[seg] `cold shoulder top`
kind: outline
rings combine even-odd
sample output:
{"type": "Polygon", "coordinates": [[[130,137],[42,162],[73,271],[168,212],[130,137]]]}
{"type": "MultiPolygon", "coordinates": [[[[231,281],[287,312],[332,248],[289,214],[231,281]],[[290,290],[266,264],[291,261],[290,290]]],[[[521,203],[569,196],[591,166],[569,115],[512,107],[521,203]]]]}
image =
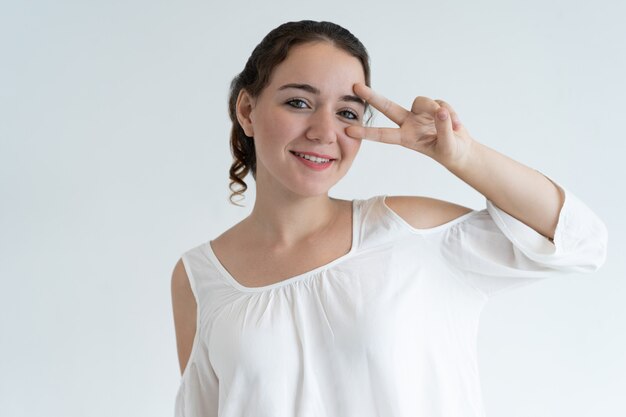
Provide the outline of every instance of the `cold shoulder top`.
{"type": "Polygon", "coordinates": [[[484,417],[477,359],[477,334],[481,310],[491,296],[559,274],[594,272],[606,261],[607,228],[589,207],[558,183],[565,195],[553,242],[487,200],[485,209],[474,210],[444,224],[426,229],[415,229],[385,204],[385,195],[353,200],[353,233],[350,253],[307,272],[264,287],[247,287],[238,283],[219,261],[208,240],[181,255],[197,305],[197,328],[191,354],[182,376],[175,401],[175,417],[417,417],[484,417]]]}

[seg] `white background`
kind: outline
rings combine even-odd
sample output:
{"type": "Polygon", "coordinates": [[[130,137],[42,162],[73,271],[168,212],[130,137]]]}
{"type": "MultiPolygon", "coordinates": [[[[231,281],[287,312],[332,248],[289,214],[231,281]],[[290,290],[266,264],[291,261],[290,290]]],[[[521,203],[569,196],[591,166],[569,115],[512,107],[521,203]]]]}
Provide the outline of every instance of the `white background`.
{"type": "MultiPolygon", "coordinates": [[[[246,209],[228,204],[229,126],[226,101],[230,79],[240,71],[253,48],[269,30],[288,20],[329,20],[345,26],[367,46],[372,60],[372,86],[378,91],[408,108],[416,95],[449,101],[475,139],[554,178],[589,205],[605,222],[609,231],[608,261],[599,272],[553,278],[494,298],[483,311],[479,342],[480,367],[487,417],[626,416],[626,312],[624,192],[626,34],[623,1],[415,1],[407,3],[351,1],[267,2],[153,1],[63,1],[4,2],[0,8],[0,275],[0,416],[171,416],[180,378],[170,299],[171,270],[182,252],[215,237],[248,214],[255,195],[251,176],[246,209]]],[[[339,198],[363,198],[378,194],[431,196],[482,210],[485,198],[429,157],[398,147],[366,141],[349,173],[330,193],[339,198]]],[[[392,126],[380,113],[373,124],[392,126]]]]}

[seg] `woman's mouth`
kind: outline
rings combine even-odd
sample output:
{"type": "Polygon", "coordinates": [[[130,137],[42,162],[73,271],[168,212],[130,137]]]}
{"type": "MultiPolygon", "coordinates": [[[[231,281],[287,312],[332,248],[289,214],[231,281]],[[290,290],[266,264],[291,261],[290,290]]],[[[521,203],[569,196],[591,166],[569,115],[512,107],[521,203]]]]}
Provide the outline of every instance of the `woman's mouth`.
{"type": "Polygon", "coordinates": [[[335,159],[323,158],[315,156],[304,154],[294,151],[290,151],[294,156],[307,166],[316,170],[322,170],[330,167],[335,159]]]}

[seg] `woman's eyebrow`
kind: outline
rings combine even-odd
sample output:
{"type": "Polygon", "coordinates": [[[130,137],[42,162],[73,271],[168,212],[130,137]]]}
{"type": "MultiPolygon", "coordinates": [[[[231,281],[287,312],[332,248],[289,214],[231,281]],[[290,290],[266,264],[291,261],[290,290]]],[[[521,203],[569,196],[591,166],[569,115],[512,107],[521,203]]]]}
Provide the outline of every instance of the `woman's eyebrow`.
{"type": "Polygon", "coordinates": [[[282,90],[292,88],[296,89],[300,89],[316,95],[320,95],[320,90],[308,84],[289,83],[291,84],[286,84],[278,88],[280,89],[277,90],[282,90]]]}
{"type": "MultiPolygon", "coordinates": [[[[293,88],[294,89],[300,89],[315,95],[320,95],[320,90],[308,84],[290,83],[291,84],[286,84],[278,88],[279,92],[281,90],[293,88]]],[[[359,97],[354,95],[345,95],[341,97],[341,101],[354,102],[365,106],[365,101],[359,97]]]]}

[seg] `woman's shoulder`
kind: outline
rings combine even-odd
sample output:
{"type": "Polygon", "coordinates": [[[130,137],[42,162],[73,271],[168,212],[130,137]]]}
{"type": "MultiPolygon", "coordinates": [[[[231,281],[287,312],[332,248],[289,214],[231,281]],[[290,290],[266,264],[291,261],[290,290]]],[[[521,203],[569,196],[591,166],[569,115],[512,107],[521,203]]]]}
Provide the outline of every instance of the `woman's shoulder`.
{"type": "Polygon", "coordinates": [[[235,247],[240,246],[248,240],[244,238],[248,232],[246,231],[245,222],[246,219],[243,219],[222,232],[222,233],[210,240],[210,244],[214,247],[216,246],[227,247],[235,247]]]}
{"type": "Polygon", "coordinates": [[[470,208],[451,202],[434,198],[423,196],[401,196],[385,196],[382,201],[385,206],[394,212],[415,229],[426,229],[435,227],[449,222],[474,210],[470,208]]]}

